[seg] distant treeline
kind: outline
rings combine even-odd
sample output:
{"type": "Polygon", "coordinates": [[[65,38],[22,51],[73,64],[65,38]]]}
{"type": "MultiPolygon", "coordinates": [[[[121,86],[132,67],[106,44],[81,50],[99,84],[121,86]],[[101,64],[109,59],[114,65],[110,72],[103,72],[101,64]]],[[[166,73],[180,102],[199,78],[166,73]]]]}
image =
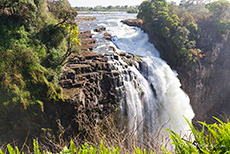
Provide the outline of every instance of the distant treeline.
{"type": "Polygon", "coordinates": [[[110,6],[112,5],[105,7],[101,6],[91,7],[76,7],[74,8],[78,11],[125,11],[129,13],[138,13],[138,6],[127,6],[129,5],[122,6],[116,5],[118,6],[110,6]]]}

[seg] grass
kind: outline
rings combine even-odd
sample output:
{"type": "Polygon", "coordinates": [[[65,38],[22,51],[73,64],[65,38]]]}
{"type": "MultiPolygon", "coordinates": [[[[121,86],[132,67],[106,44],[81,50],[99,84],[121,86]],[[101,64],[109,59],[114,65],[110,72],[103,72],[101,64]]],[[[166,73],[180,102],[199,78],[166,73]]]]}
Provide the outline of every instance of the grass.
{"type": "MultiPolygon", "coordinates": [[[[51,139],[49,144],[56,148],[57,151],[53,151],[53,153],[66,154],[72,154],[76,153],[81,154],[111,154],[128,153],[139,154],[158,153],[171,154],[171,152],[167,152],[166,148],[162,144],[159,139],[152,140],[148,140],[148,144],[149,143],[160,146],[146,146],[146,141],[144,141],[140,144],[139,140],[134,136],[132,131],[128,132],[124,130],[118,132],[118,129],[112,121],[106,118],[102,125],[93,127],[87,131],[88,135],[82,141],[78,138],[79,136],[72,138],[66,145],[63,141],[59,143],[55,143],[51,139]]],[[[172,152],[176,154],[191,154],[198,154],[202,153],[207,154],[226,154],[230,153],[230,122],[228,121],[225,123],[218,119],[214,117],[218,123],[208,124],[204,122],[200,122],[203,126],[202,130],[195,129],[193,125],[186,119],[190,127],[193,134],[194,138],[189,140],[186,140],[182,138],[177,134],[171,130],[167,129],[169,133],[172,143],[174,147],[172,152]]],[[[50,150],[43,145],[39,146],[38,142],[34,138],[33,143],[33,149],[26,152],[38,154],[47,153],[51,154],[50,150]]],[[[19,151],[17,147],[12,147],[9,143],[6,148],[3,150],[0,149],[0,154],[6,154],[4,153],[15,154],[19,154],[23,153],[23,149],[19,151]]],[[[85,127],[91,127],[90,125],[85,127]]]]}

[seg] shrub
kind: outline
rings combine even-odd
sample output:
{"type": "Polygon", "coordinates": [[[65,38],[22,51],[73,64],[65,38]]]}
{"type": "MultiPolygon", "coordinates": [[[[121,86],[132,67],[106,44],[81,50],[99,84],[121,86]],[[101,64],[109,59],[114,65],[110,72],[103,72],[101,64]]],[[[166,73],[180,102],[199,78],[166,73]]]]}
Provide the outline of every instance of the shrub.
{"type": "Polygon", "coordinates": [[[214,117],[219,123],[219,124],[216,123],[212,124],[208,124],[204,122],[200,122],[203,126],[203,127],[200,131],[198,130],[186,119],[188,123],[190,126],[192,133],[194,137],[194,141],[190,140],[190,141],[185,140],[182,138],[177,134],[171,130],[167,129],[169,132],[171,138],[175,147],[175,153],[190,153],[197,154],[201,153],[210,154],[214,153],[217,154],[225,154],[230,153],[230,122],[225,123],[220,120],[219,119],[214,117]]]}

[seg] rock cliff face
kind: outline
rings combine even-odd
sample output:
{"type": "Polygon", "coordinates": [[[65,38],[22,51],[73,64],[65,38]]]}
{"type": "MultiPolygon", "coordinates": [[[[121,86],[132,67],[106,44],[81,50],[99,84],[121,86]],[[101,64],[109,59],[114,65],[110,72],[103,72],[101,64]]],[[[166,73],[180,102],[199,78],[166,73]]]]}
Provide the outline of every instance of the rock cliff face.
{"type": "Polygon", "coordinates": [[[103,115],[107,115],[113,112],[116,108],[116,97],[115,82],[119,75],[119,73],[112,71],[110,65],[107,61],[101,54],[95,53],[89,51],[85,51],[79,55],[73,54],[70,58],[68,62],[64,67],[62,76],[60,82],[60,84],[63,89],[63,93],[65,98],[68,103],[74,105],[76,112],[76,117],[78,121],[86,122],[86,120],[92,119],[96,123],[103,119],[103,115]]]}
{"type": "Polygon", "coordinates": [[[148,31],[145,24],[140,20],[127,20],[122,22],[132,26],[136,26],[142,28],[145,32],[149,34],[149,41],[154,44],[160,53],[163,58],[178,72],[179,76],[178,76],[182,84],[182,89],[189,95],[193,109],[196,115],[194,121],[195,123],[197,120],[202,121],[213,122],[212,116],[216,116],[224,120],[230,116],[229,110],[230,108],[230,99],[229,101],[230,93],[230,61],[228,58],[230,55],[230,34],[227,38],[220,40],[216,34],[212,29],[212,23],[204,22],[198,26],[202,29],[200,32],[200,38],[197,42],[197,46],[203,51],[204,51],[205,57],[199,60],[199,66],[194,70],[185,69],[185,66],[178,66],[174,67],[174,65],[170,63],[170,58],[174,58],[169,56],[165,56],[164,46],[159,39],[154,36],[154,32],[148,31]]]}
{"type": "MultiPolygon", "coordinates": [[[[124,85],[120,72],[112,65],[108,61],[108,59],[114,59],[118,60],[119,56],[127,64],[125,65],[136,66],[136,62],[141,62],[141,59],[137,56],[127,53],[120,53],[119,55],[115,52],[109,55],[104,55],[85,50],[80,54],[72,54],[65,66],[63,68],[63,72],[60,80],[60,84],[62,88],[64,97],[66,104],[72,106],[71,113],[73,117],[69,116],[70,119],[67,121],[75,121],[75,124],[69,124],[69,125],[73,131],[73,127],[81,130],[83,125],[87,124],[98,123],[102,121],[104,117],[111,114],[115,114],[119,104],[117,104],[121,98],[119,97],[123,90],[122,90],[124,85]]],[[[68,124],[64,126],[68,128],[68,124]]],[[[124,69],[129,67],[124,66],[124,69]]]]}

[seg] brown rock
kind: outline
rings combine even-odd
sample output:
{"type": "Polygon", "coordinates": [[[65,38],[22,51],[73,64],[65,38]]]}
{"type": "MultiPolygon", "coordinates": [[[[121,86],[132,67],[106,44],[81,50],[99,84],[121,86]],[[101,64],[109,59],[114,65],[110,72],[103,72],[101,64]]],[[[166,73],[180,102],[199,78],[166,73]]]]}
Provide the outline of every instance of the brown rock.
{"type": "Polygon", "coordinates": [[[112,34],[110,34],[106,32],[107,33],[104,33],[103,39],[105,39],[111,41],[112,36],[110,35],[112,34]]]}
{"type": "Polygon", "coordinates": [[[102,26],[101,27],[97,27],[93,30],[96,32],[101,32],[106,30],[106,28],[102,26]]]}

